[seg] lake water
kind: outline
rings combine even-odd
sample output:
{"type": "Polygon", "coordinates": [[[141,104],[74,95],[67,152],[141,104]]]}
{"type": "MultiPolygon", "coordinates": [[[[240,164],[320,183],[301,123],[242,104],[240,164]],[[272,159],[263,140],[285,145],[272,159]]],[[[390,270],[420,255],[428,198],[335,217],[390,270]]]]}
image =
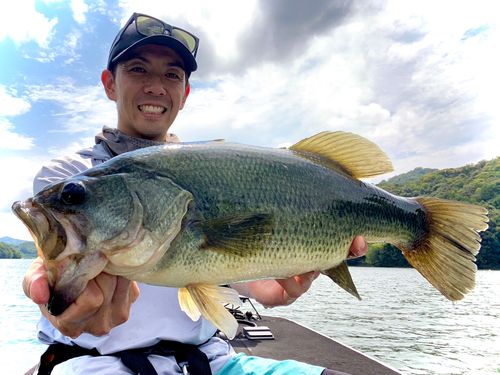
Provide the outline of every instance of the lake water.
{"type": "MultiPolygon", "coordinates": [[[[474,375],[500,373],[500,271],[478,271],[477,288],[459,303],[450,303],[413,269],[355,268],[350,270],[363,301],[356,300],[323,276],[316,281],[310,291],[291,306],[267,309],[257,305],[259,312],[265,315],[273,315],[292,319],[384,362],[406,374],[424,375],[439,374],[468,374],[474,375]]],[[[35,363],[45,347],[38,343],[35,334],[35,325],[39,315],[38,310],[22,293],[21,280],[31,260],[0,260],[0,374],[22,374],[35,363]]]]}

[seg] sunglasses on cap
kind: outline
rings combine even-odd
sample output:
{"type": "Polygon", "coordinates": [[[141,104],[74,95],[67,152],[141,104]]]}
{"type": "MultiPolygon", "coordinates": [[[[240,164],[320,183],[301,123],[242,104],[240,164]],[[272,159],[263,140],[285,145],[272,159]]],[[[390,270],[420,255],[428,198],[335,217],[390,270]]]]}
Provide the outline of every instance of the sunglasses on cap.
{"type": "Polygon", "coordinates": [[[172,26],[160,20],[150,16],[138,13],[134,13],[127,22],[116,37],[111,48],[109,61],[108,62],[108,68],[110,62],[115,60],[127,50],[134,45],[140,42],[146,38],[157,36],[163,36],[170,37],[181,43],[192,56],[188,57],[196,66],[195,60],[199,44],[199,39],[192,34],[180,28],[172,26]],[[130,30],[128,30],[134,24],[136,33],[130,30]]]}

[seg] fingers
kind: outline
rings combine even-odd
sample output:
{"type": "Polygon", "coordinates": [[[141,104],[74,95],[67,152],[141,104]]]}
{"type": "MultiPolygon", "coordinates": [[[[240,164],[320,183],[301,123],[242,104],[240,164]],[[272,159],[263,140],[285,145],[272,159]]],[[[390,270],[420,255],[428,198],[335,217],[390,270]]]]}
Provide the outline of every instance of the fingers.
{"type": "Polygon", "coordinates": [[[316,271],[312,271],[305,274],[287,279],[279,280],[267,279],[269,280],[260,280],[247,283],[247,288],[251,296],[266,307],[282,306],[291,304],[292,303],[309,289],[313,281],[318,277],[320,273],[316,271]]]}
{"type": "Polygon", "coordinates": [[[136,282],[132,282],[129,280],[118,276],[116,286],[111,303],[113,307],[111,310],[111,323],[112,327],[119,325],[127,321],[129,317],[131,305],[136,301],[139,296],[139,289],[136,282]]]}
{"type": "Polygon", "coordinates": [[[318,277],[320,273],[316,271],[312,271],[305,274],[287,279],[281,280],[275,280],[283,288],[285,292],[293,301],[290,301],[290,303],[297,299],[309,289],[313,281],[318,277]]]}
{"type": "Polygon", "coordinates": [[[347,257],[347,259],[351,259],[360,257],[365,255],[368,251],[368,245],[364,238],[361,236],[356,236],[351,245],[349,253],[347,257]]]}
{"type": "Polygon", "coordinates": [[[42,304],[46,304],[49,300],[50,296],[50,292],[49,287],[47,281],[47,277],[46,273],[39,275],[33,279],[29,285],[29,290],[30,296],[33,302],[39,305],[42,304]]]}
{"type": "Polygon", "coordinates": [[[23,290],[27,297],[33,300],[34,303],[39,304],[44,304],[48,302],[50,296],[49,287],[47,281],[47,275],[45,267],[43,264],[43,259],[37,258],[30,266],[27,271],[22,282],[23,290]]]}
{"type": "Polygon", "coordinates": [[[43,315],[64,335],[69,337],[76,338],[86,331],[87,326],[102,304],[104,300],[104,297],[95,280],[90,280],[85,289],[79,297],[61,314],[57,316],[50,315],[44,305],[40,307],[43,315]]]}
{"type": "MultiPolygon", "coordinates": [[[[270,279],[265,280],[259,280],[248,283],[248,288],[253,298],[267,308],[270,307],[288,305],[295,301],[296,298],[290,297],[286,292],[282,286],[276,280],[270,279]]],[[[285,280],[279,280],[283,282],[285,280]]]]}
{"type": "Polygon", "coordinates": [[[136,283],[128,280],[122,277],[113,276],[105,273],[101,273],[94,279],[90,280],[82,294],[60,315],[54,318],[46,309],[44,305],[40,307],[43,315],[63,334],[72,338],[76,338],[85,332],[97,336],[101,336],[107,334],[115,327],[127,321],[129,317],[131,305],[136,301],[139,295],[139,289],[136,283]]]}

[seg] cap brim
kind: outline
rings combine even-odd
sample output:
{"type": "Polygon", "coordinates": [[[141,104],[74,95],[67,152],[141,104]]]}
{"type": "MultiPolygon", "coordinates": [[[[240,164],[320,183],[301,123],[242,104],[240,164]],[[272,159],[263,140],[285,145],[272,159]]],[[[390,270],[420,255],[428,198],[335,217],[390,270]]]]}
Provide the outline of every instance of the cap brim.
{"type": "Polygon", "coordinates": [[[182,59],[184,63],[186,71],[192,72],[197,70],[197,64],[195,59],[184,44],[174,38],[170,36],[164,35],[155,35],[146,37],[134,43],[122,51],[110,61],[114,63],[122,57],[128,52],[133,49],[145,45],[153,44],[156,45],[162,45],[170,48],[176,52],[182,59]]]}

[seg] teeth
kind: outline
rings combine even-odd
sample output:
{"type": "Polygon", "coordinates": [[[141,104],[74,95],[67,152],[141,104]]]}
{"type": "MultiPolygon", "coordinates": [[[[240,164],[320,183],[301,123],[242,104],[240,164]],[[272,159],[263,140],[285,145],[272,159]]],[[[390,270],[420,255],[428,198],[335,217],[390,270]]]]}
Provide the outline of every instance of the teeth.
{"type": "Polygon", "coordinates": [[[157,114],[162,114],[166,108],[162,107],[147,105],[141,105],[143,106],[139,106],[139,108],[142,112],[146,113],[157,114]]]}

